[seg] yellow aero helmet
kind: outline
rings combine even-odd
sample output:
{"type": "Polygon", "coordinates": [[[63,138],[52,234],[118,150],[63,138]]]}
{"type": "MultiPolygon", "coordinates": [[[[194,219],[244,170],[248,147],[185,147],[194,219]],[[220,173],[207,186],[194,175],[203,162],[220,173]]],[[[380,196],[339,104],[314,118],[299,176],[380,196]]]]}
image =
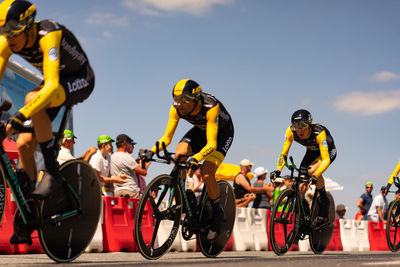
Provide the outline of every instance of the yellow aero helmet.
{"type": "Polygon", "coordinates": [[[197,101],[199,100],[202,90],[200,85],[196,82],[192,80],[188,79],[184,79],[175,84],[174,88],[173,89],[173,97],[175,102],[180,102],[197,101]]]}
{"type": "Polygon", "coordinates": [[[35,5],[27,1],[23,0],[6,0],[0,3],[0,34],[5,35],[11,37],[18,35],[24,31],[32,27],[36,13],[36,9],[35,5]]]}

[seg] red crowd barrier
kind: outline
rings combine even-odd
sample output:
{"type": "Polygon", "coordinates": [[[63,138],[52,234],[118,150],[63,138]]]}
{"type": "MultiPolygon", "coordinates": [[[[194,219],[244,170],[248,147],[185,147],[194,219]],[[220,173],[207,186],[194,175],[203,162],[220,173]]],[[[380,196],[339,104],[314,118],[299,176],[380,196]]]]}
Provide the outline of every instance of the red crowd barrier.
{"type": "Polygon", "coordinates": [[[331,251],[339,251],[343,250],[342,241],[341,243],[340,228],[339,219],[335,219],[335,223],[333,232],[331,240],[326,250],[331,251]]]}
{"type": "Polygon", "coordinates": [[[104,213],[103,236],[103,251],[107,252],[130,251],[137,251],[137,247],[134,241],[134,218],[138,199],[129,199],[121,197],[115,197],[103,196],[104,206],[104,213]]]}
{"type": "Polygon", "coordinates": [[[383,222],[368,222],[368,233],[370,246],[370,250],[373,251],[382,251],[389,250],[387,243],[386,236],[386,231],[384,227],[383,222]]]}
{"type": "Polygon", "coordinates": [[[15,212],[17,208],[17,206],[15,202],[11,200],[11,189],[7,188],[6,191],[6,206],[4,209],[4,213],[0,228],[0,252],[4,254],[14,254],[18,252],[18,247],[9,243],[9,240],[13,233],[13,221],[15,212]]]}

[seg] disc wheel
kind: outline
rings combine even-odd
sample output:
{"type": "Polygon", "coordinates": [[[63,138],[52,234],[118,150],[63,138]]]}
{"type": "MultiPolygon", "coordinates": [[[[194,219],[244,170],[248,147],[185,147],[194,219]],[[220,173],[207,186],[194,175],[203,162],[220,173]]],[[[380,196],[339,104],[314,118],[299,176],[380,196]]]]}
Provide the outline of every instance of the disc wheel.
{"type": "Polygon", "coordinates": [[[388,246],[392,252],[395,252],[399,250],[400,246],[400,200],[396,199],[390,206],[388,212],[388,218],[386,222],[386,237],[388,245],[388,246]]]}

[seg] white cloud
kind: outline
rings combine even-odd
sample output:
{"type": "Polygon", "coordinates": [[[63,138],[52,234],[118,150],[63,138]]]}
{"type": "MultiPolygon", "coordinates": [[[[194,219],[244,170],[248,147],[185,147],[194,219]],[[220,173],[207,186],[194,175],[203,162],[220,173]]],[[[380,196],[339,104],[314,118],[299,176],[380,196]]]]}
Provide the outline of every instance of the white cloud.
{"type": "Polygon", "coordinates": [[[168,13],[173,13],[177,12],[182,13],[186,13],[197,16],[201,16],[210,11],[214,5],[226,5],[231,4],[234,0],[123,0],[123,5],[128,8],[141,14],[146,15],[158,16],[159,15],[164,15],[168,13]]]}
{"type": "Polygon", "coordinates": [[[110,32],[103,32],[102,34],[105,38],[110,39],[112,38],[112,33],[110,32]]]}
{"type": "Polygon", "coordinates": [[[354,115],[367,116],[382,114],[393,110],[400,109],[400,90],[393,90],[389,91],[381,91],[365,92],[357,91],[344,94],[338,97],[334,103],[334,107],[338,110],[354,114],[354,115]]]}
{"type": "Polygon", "coordinates": [[[103,13],[97,12],[92,14],[86,19],[86,23],[92,25],[102,25],[121,26],[125,26],[129,24],[129,18],[125,16],[120,17],[115,14],[111,13],[103,13]]]}
{"type": "Polygon", "coordinates": [[[390,81],[395,79],[399,79],[400,78],[400,74],[398,74],[391,72],[387,71],[383,71],[372,75],[369,79],[372,81],[379,82],[383,82],[390,81]]]}

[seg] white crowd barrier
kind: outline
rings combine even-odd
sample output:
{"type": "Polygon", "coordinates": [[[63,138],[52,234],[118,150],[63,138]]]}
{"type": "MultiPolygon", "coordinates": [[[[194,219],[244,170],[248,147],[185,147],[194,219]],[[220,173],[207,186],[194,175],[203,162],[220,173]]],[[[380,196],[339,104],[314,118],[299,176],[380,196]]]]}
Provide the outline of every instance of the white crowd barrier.
{"type": "Polygon", "coordinates": [[[249,215],[250,221],[250,228],[253,234],[254,248],[257,251],[264,251],[268,250],[268,246],[267,225],[267,217],[266,210],[262,209],[248,208],[249,215]]]}
{"type": "Polygon", "coordinates": [[[343,251],[369,251],[370,249],[368,235],[368,221],[363,221],[349,220],[339,219],[340,229],[340,235],[343,248],[343,251]]]}
{"type": "Polygon", "coordinates": [[[250,217],[248,208],[241,207],[236,209],[236,214],[234,227],[233,232],[233,251],[251,251],[255,249],[253,234],[251,227],[250,217]]]}
{"type": "Polygon", "coordinates": [[[100,207],[101,212],[97,228],[93,237],[90,244],[89,244],[85,250],[86,253],[94,252],[98,253],[103,251],[103,233],[102,226],[104,223],[104,205],[102,200],[101,209],[100,207]]]}

